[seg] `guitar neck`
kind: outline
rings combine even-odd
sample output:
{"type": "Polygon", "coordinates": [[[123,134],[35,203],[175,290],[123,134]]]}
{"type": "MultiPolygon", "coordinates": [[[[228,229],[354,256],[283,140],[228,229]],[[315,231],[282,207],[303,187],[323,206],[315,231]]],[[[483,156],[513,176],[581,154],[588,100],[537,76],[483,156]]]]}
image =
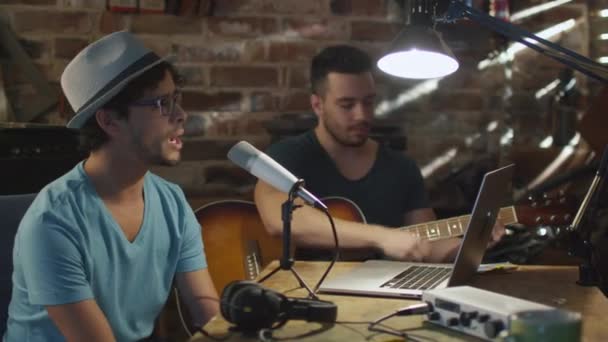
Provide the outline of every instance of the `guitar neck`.
{"type": "MultiPolygon", "coordinates": [[[[405,230],[411,230],[419,239],[426,240],[437,240],[460,236],[464,234],[469,223],[471,215],[462,215],[464,216],[455,217],[403,227],[398,229],[405,230]]],[[[505,225],[517,222],[517,217],[515,207],[511,206],[509,207],[501,208],[498,214],[498,220],[505,225]]]]}

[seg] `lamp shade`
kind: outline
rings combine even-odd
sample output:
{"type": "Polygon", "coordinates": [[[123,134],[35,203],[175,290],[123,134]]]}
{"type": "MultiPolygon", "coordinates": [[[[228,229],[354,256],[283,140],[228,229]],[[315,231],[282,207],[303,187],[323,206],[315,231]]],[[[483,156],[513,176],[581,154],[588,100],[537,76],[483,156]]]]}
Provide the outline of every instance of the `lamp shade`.
{"type": "Polygon", "coordinates": [[[391,44],[390,50],[381,58],[377,62],[379,69],[388,74],[398,77],[416,79],[426,79],[442,77],[450,74],[454,72],[458,69],[459,65],[452,52],[442,39],[439,33],[430,27],[422,25],[407,25],[399,34],[391,44]]]}

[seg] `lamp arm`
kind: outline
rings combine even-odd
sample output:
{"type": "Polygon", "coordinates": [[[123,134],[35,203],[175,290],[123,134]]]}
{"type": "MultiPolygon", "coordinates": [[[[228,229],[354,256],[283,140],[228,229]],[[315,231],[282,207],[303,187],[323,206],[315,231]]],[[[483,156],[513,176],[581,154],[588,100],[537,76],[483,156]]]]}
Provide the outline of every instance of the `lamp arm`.
{"type": "Polygon", "coordinates": [[[510,23],[493,17],[483,12],[477,10],[466,5],[461,0],[450,0],[449,6],[445,17],[436,19],[436,21],[453,22],[462,18],[468,18],[494,31],[503,35],[512,40],[519,42],[540,53],[550,57],[565,65],[601,82],[608,83],[608,69],[603,65],[573,51],[562,47],[510,23]]]}

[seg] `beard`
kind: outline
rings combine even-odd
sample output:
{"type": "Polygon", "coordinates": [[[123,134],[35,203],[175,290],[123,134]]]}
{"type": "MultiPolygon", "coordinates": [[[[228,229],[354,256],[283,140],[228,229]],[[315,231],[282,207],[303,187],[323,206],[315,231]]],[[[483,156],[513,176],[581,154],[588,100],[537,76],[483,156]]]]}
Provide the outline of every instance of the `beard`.
{"type": "Polygon", "coordinates": [[[169,146],[166,146],[169,137],[159,138],[155,139],[152,143],[145,143],[141,136],[134,131],[132,143],[135,148],[140,159],[144,161],[147,164],[153,166],[176,166],[181,160],[181,151],[171,151],[169,146]],[[171,158],[172,154],[176,154],[175,158],[171,158]]]}
{"type": "MultiPolygon", "coordinates": [[[[343,146],[348,147],[360,147],[364,145],[368,139],[369,135],[358,136],[354,138],[348,138],[347,133],[343,134],[340,134],[339,129],[335,127],[331,121],[325,116],[323,120],[324,125],[327,131],[332,137],[336,142],[343,146]]],[[[366,126],[370,124],[365,123],[366,126]]]]}

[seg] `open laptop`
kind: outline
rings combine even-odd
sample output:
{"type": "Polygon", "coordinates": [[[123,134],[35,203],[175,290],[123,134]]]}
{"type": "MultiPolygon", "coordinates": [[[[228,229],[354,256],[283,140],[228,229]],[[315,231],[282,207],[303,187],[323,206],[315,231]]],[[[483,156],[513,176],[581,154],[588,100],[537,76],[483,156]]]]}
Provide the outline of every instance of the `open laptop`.
{"type": "Polygon", "coordinates": [[[428,289],[462,285],[468,282],[476,272],[482,259],[500,208],[512,199],[512,184],[513,164],[505,167],[486,173],[477,196],[472,213],[455,261],[453,265],[420,263],[380,260],[369,260],[356,267],[345,274],[327,278],[318,289],[322,292],[380,296],[420,298],[423,292],[428,289]]]}

